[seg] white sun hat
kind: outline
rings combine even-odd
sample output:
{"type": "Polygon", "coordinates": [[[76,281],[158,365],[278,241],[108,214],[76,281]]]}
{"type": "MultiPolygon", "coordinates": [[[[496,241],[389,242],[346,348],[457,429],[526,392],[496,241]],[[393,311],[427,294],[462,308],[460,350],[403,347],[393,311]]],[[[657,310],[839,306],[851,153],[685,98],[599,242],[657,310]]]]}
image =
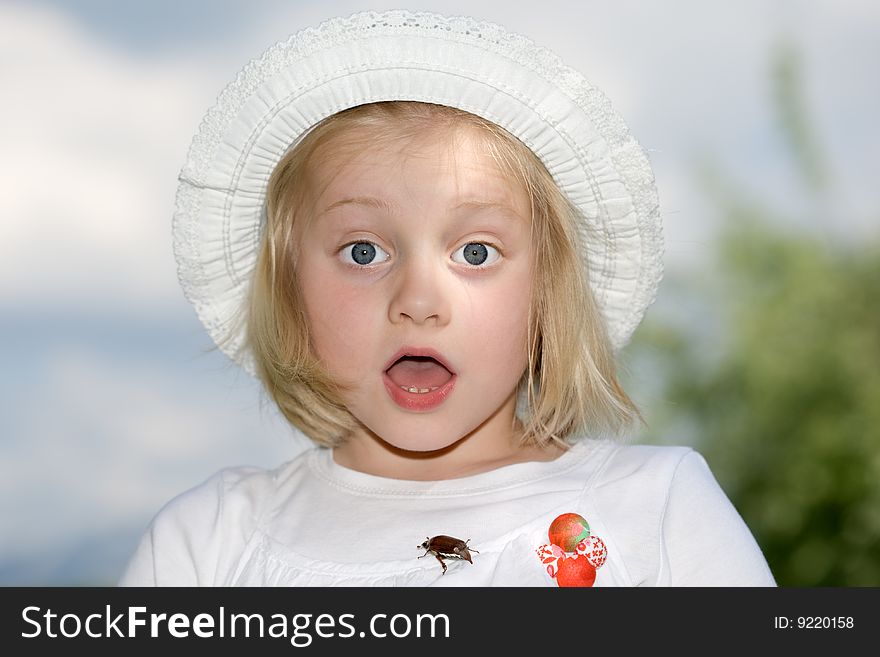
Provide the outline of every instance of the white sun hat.
{"type": "Polygon", "coordinates": [[[654,177],[646,154],[602,93],[550,51],[499,26],[469,18],[400,11],[358,13],[300,31],[248,64],[222,92],[202,121],[180,174],[173,225],[174,249],[181,287],[216,344],[252,374],[254,367],[239,317],[248,293],[265,219],[265,198],[269,176],[286,151],[318,122],[345,109],[372,102],[396,100],[420,101],[459,108],[498,124],[519,139],[538,156],[563,192],[580,212],[584,263],[614,351],[626,344],[653,300],[662,274],[662,232],[654,177]]]}

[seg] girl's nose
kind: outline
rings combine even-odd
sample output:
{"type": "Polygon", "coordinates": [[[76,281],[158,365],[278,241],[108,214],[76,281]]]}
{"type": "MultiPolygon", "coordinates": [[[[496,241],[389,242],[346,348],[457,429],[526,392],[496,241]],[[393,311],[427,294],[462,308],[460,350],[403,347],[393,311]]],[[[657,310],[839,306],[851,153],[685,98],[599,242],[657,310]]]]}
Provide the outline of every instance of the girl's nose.
{"type": "Polygon", "coordinates": [[[392,323],[408,321],[418,324],[432,322],[436,325],[445,325],[450,319],[450,304],[443,288],[442,273],[438,264],[423,261],[419,262],[408,262],[397,271],[398,280],[389,307],[389,318],[392,323]]]}

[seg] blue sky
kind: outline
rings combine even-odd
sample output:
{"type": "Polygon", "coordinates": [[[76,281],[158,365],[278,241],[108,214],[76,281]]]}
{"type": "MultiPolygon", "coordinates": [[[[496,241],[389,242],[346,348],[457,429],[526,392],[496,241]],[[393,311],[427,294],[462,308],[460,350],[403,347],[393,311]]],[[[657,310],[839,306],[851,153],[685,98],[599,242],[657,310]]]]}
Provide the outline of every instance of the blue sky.
{"type": "MultiPolygon", "coordinates": [[[[351,2],[65,2],[44,0],[0,2],[0,70],[4,99],[0,107],[0,495],[0,584],[112,583],[150,518],[166,500],[225,466],[246,463],[269,466],[294,455],[307,444],[262,403],[257,385],[215,351],[179,289],[171,250],[170,221],[177,174],[199,121],[221,90],[247,61],[293,31],[334,15],[403,4],[351,2]]],[[[792,217],[803,207],[803,189],[790,168],[771,103],[768,74],[770,50],[785,38],[800,50],[805,68],[805,96],[833,170],[828,216],[787,226],[852,240],[879,233],[876,170],[880,133],[872,123],[880,113],[880,92],[874,64],[880,60],[880,6],[869,1],[705,3],[692,0],[563,3],[550,0],[539,4],[446,1],[406,3],[407,7],[491,19],[546,44],[605,91],[649,153],[655,168],[667,235],[667,268],[691,272],[712,266],[705,256],[719,219],[696,180],[696,162],[707,154],[745,189],[767,196],[792,217]]]]}

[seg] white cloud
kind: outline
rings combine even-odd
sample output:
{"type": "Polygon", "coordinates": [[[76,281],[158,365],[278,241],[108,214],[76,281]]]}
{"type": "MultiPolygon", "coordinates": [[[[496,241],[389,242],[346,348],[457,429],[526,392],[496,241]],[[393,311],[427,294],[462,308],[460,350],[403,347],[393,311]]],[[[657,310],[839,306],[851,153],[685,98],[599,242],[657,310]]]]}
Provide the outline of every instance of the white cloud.
{"type": "Polygon", "coordinates": [[[140,60],[95,41],[60,13],[6,4],[0,6],[0,73],[4,82],[4,102],[0,104],[0,255],[0,301],[65,297],[81,302],[102,301],[107,296],[157,302],[179,297],[170,245],[170,221],[177,175],[203,104],[195,71],[166,62],[140,60]]]}

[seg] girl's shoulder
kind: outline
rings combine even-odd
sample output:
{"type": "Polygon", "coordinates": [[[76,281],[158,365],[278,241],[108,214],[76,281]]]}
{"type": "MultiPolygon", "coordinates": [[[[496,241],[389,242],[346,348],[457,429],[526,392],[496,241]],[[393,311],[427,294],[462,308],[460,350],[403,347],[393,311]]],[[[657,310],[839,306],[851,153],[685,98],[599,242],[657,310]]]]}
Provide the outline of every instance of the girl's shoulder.
{"type": "Polygon", "coordinates": [[[187,515],[201,515],[211,510],[227,514],[238,514],[256,519],[265,512],[265,508],[272,505],[275,497],[293,479],[305,469],[307,461],[317,448],[305,450],[292,459],[274,468],[246,465],[227,467],[218,471],[202,482],[179,494],[167,503],[160,512],[159,516],[175,512],[187,515]]]}
{"type": "Polygon", "coordinates": [[[152,519],[120,581],[120,585],[201,585],[214,582],[215,573],[229,567],[228,561],[242,549],[262,519],[274,506],[280,490],[301,471],[312,450],[307,450],[294,459],[274,469],[251,466],[230,467],[220,470],[201,483],[177,495],[165,504],[152,519]]]}
{"type": "Polygon", "coordinates": [[[727,499],[703,456],[691,447],[679,446],[635,444],[617,444],[608,449],[606,458],[596,469],[592,478],[587,484],[585,492],[606,508],[613,508],[623,516],[634,517],[633,510],[637,509],[641,530],[646,530],[662,523],[670,504],[675,504],[680,497],[704,496],[708,494],[727,499]]]}
{"type": "Polygon", "coordinates": [[[669,488],[681,467],[688,468],[701,464],[705,466],[705,462],[700,454],[690,447],[683,446],[638,444],[599,439],[599,447],[591,449],[589,458],[582,462],[584,470],[589,472],[588,488],[596,488],[625,486],[629,488],[650,489],[669,488]]]}
{"type": "Polygon", "coordinates": [[[684,446],[637,444],[616,444],[602,469],[601,477],[605,482],[623,478],[634,478],[660,482],[669,479],[682,464],[703,458],[692,447],[684,446]]]}

